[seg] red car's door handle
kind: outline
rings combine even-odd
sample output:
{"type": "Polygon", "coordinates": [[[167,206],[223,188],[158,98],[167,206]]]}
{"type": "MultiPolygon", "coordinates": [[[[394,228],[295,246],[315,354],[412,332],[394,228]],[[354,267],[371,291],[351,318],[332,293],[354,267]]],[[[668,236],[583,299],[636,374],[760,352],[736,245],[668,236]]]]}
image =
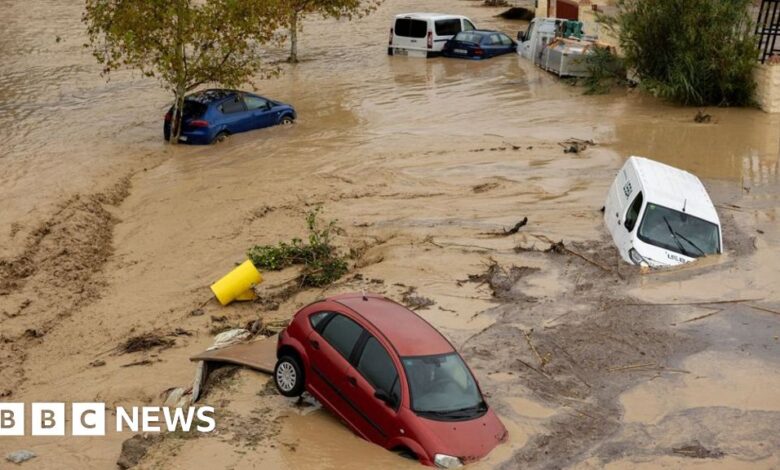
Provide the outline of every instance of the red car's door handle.
{"type": "Polygon", "coordinates": [[[318,341],[314,340],[309,340],[310,343],[313,348],[313,349],[318,350],[320,349],[320,346],[318,341]]]}
{"type": "Polygon", "coordinates": [[[357,381],[355,377],[349,376],[348,375],[347,380],[351,386],[357,386],[357,381]]]}

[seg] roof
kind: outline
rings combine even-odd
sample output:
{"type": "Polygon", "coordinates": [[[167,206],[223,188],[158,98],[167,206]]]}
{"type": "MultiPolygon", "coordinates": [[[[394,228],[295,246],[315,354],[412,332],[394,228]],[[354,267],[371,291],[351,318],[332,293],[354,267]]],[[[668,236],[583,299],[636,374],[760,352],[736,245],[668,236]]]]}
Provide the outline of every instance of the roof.
{"type": "Polygon", "coordinates": [[[394,347],[401,357],[443,354],[454,352],[454,348],[440,332],[414,312],[399,304],[382,296],[372,294],[366,295],[366,301],[360,293],[339,295],[328,299],[351,309],[379,330],[394,347]]]}
{"type": "Polygon", "coordinates": [[[200,103],[207,104],[211,102],[223,99],[236,94],[237,90],[221,89],[209,89],[196,92],[186,96],[186,99],[192,101],[196,101],[200,103]]]}
{"type": "Polygon", "coordinates": [[[676,210],[682,211],[684,207],[686,213],[715,223],[720,224],[716,210],[702,182],[692,173],[643,157],[631,156],[628,161],[633,167],[641,180],[644,187],[645,197],[647,201],[676,210]]]}
{"type": "Polygon", "coordinates": [[[406,18],[406,17],[418,19],[435,19],[458,18],[466,18],[465,16],[461,15],[439,13],[423,12],[414,12],[410,13],[406,13],[398,14],[394,18],[406,18]]]}

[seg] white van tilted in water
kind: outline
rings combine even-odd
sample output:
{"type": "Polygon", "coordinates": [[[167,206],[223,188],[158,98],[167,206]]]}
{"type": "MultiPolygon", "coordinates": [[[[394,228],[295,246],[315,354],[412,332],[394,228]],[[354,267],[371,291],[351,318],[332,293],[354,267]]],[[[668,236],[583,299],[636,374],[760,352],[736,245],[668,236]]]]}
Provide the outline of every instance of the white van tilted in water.
{"type": "Polygon", "coordinates": [[[646,158],[631,156],[617,174],[607,196],[604,212],[604,220],[623,259],[632,264],[656,267],[677,265],[692,261],[699,257],[723,253],[721,226],[717,212],[705,188],[699,179],[693,174],[646,158]]]}
{"type": "Polygon", "coordinates": [[[390,29],[388,51],[388,55],[405,55],[421,57],[429,57],[441,54],[444,44],[456,34],[461,31],[467,31],[476,29],[473,23],[465,16],[434,13],[408,13],[397,15],[390,29]]]}

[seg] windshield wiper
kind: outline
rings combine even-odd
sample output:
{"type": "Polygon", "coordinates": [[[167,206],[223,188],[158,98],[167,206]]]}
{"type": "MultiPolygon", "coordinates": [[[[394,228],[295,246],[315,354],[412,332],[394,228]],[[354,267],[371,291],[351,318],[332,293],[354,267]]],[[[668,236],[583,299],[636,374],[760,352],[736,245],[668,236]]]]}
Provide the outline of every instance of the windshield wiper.
{"type": "Polygon", "coordinates": [[[478,404],[473,406],[450,410],[428,410],[420,411],[420,413],[436,415],[437,416],[456,417],[452,415],[463,416],[472,416],[483,411],[487,409],[487,404],[483,401],[478,404]]]}
{"type": "Polygon", "coordinates": [[[681,234],[677,233],[674,234],[680,238],[681,238],[701,253],[702,256],[706,256],[706,253],[698,246],[693,242],[686,237],[681,234]]]}
{"type": "Polygon", "coordinates": [[[691,256],[689,254],[684,248],[682,244],[679,240],[676,233],[672,227],[666,216],[663,216],[663,220],[664,220],[666,225],[681,253],[687,256],[691,256]]]}

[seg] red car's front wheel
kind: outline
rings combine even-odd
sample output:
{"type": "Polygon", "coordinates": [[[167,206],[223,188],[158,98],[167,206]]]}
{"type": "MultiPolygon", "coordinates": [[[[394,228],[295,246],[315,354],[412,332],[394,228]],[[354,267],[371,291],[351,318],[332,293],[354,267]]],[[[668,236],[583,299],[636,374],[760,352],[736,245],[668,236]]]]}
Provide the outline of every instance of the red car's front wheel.
{"type": "Polygon", "coordinates": [[[283,396],[290,397],[298,397],[304,392],[304,377],[303,370],[299,362],[296,358],[289,356],[282,356],[277,362],[274,371],[274,378],[275,384],[278,390],[283,396]]]}

